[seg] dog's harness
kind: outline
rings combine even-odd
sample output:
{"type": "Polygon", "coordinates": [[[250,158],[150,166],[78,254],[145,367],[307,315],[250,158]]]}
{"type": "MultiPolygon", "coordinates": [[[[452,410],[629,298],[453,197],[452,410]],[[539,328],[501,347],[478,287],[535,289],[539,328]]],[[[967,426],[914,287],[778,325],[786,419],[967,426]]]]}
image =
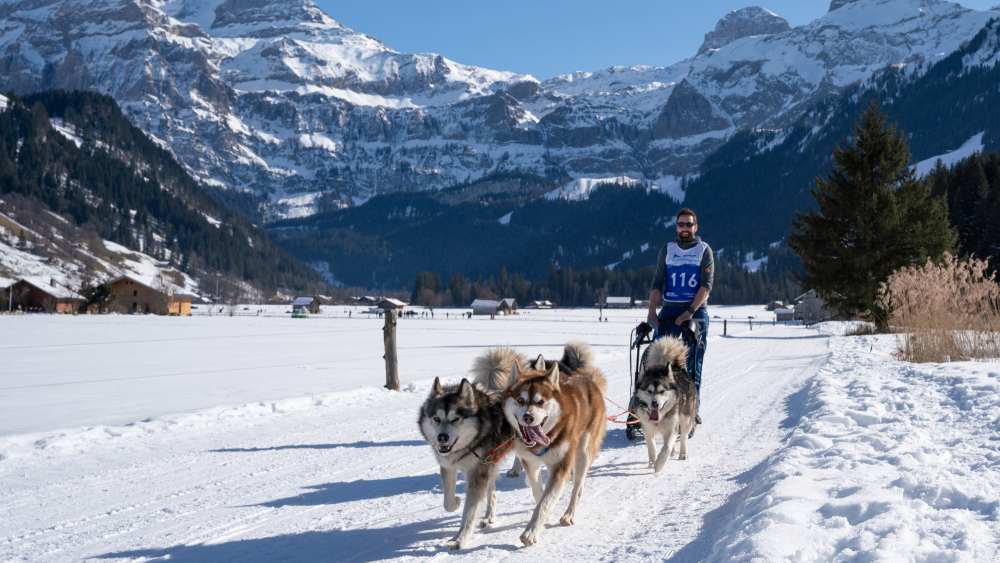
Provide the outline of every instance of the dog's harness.
{"type": "Polygon", "coordinates": [[[476,458],[480,460],[481,464],[496,464],[507,454],[513,445],[513,441],[516,436],[516,434],[486,454],[485,457],[480,457],[474,450],[470,450],[476,458]],[[497,452],[506,445],[508,446],[501,452],[497,454],[497,452]]]}

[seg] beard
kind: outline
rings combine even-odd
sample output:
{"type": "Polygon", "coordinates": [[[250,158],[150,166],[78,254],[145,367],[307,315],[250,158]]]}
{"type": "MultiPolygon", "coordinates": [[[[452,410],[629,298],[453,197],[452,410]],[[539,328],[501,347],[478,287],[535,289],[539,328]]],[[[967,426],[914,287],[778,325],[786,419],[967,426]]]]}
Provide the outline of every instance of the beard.
{"type": "Polygon", "coordinates": [[[690,231],[682,231],[678,234],[678,238],[683,242],[688,242],[694,238],[694,233],[690,231]]]}

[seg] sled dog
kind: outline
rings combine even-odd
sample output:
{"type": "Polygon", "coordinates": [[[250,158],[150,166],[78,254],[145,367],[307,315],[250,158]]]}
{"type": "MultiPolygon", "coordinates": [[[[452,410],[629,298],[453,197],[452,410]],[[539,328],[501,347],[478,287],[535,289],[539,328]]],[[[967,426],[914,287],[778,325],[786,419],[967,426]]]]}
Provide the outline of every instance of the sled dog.
{"type": "Polygon", "coordinates": [[[455,550],[469,547],[474,529],[473,523],[486,500],[486,513],[479,526],[484,527],[494,522],[496,501],[495,481],[498,470],[497,463],[483,463],[490,453],[511,437],[512,431],[503,414],[498,395],[492,398],[464,378],[459,385],[443,386],[436,378],[432,390],[420,410],[418,425],[426,441],[431,445],[440,468],[445,510],[451,513],[459,508],[461,502],[455,493],[458,470],[462,471],[467,485],[466,500],[459,531],[446,545],[455,550]]]}
{"type": "MultiPolygon", "coordinates": [[[[508,385],[503,395],[503,412],[516,433],[515,452],[522,462],[537,505],[525,530],[519,538],[528,547],[538,542],[542,529],[572,474],[573,486],[569,506],[559,521],[564,525],[574,525],[582,494],[585,477],[602,443],[606,429],[604,395],[606,387],[604,375],[592,365],[582,365],[566,374],[558,361],[548,366],[541,355],[531,365],[538,366],[521,373],[518,364],[513,365],[508,385]],[[543,492],[540,473],[544,463],[549,476],[543,492]]],[[[570,342],[564,351],[564,358],[577,356],[590,360],[589,347],[580,342],[570,342]]]]}
{"type": "Polygon", "coordinates": [[[697,412],[698,393],[693,380],[686,371],[687,359],[687,346],[681,339],[667,336],[659,339],[650,346],[635,392],[636,413],[641,423],[648,451],[649,465],[657,473],[661,472],[667,460],[673,456],[678,430],[680,434],[679,460],[688,460],[687,440],[697,412]],[[664,443],[657,457],[655,446],[655,436],[662,433],[664,443]]]}

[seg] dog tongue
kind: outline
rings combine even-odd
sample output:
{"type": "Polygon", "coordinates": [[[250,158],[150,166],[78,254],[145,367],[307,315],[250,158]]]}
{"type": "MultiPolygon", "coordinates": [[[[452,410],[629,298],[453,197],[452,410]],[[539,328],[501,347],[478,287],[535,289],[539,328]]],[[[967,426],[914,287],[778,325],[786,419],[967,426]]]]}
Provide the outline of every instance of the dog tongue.
{"type": "Polygon", "coordinates": [[[550,444],[550,440],[542,430],[540,425],[523,427],[527,439],[541,445],[546,446],[550,444]]]}
{"type": "Polygon", "coordinates": [[[658,423],[660,419],[660,414],[659,410],[654,409],[650,409],[649,418],[650,422],[658,423]]]}

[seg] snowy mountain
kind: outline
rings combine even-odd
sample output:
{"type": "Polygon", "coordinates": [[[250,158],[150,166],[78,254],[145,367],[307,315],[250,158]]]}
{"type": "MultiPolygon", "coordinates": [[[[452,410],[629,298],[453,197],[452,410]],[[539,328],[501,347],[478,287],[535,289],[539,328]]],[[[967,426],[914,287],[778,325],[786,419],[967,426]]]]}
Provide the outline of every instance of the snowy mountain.
{"type": "Polygon", "coordinates": [[[786,21],[762,8],[739,9],[722,19],[695,56],[668,67],[615,67],[596,72],[576,72],[540,82],[532,77],[462,65],[435,54],[402,54],[329,18],[310,0],[84,0],[7,0],[0,7],[0,90],[22,93],[52,88],[96,90],[113,96],[131,120],[174,152],[196,177],[207,183],[265,194],[286,207],[284,213],[315,213],[321,197],[339,206],[391,191],[442,188],[502,170],[521,169],[551,178],[594,178],[616,173],[653,180],[661,188],[675,185],[738,129],[787,126],[814,103],[887,66],[918,63],[948,54],[976,33],[994,13],[968,10],[939,0],[834,0],[829,13],[805,26],[790,29],[786,21]]]}

